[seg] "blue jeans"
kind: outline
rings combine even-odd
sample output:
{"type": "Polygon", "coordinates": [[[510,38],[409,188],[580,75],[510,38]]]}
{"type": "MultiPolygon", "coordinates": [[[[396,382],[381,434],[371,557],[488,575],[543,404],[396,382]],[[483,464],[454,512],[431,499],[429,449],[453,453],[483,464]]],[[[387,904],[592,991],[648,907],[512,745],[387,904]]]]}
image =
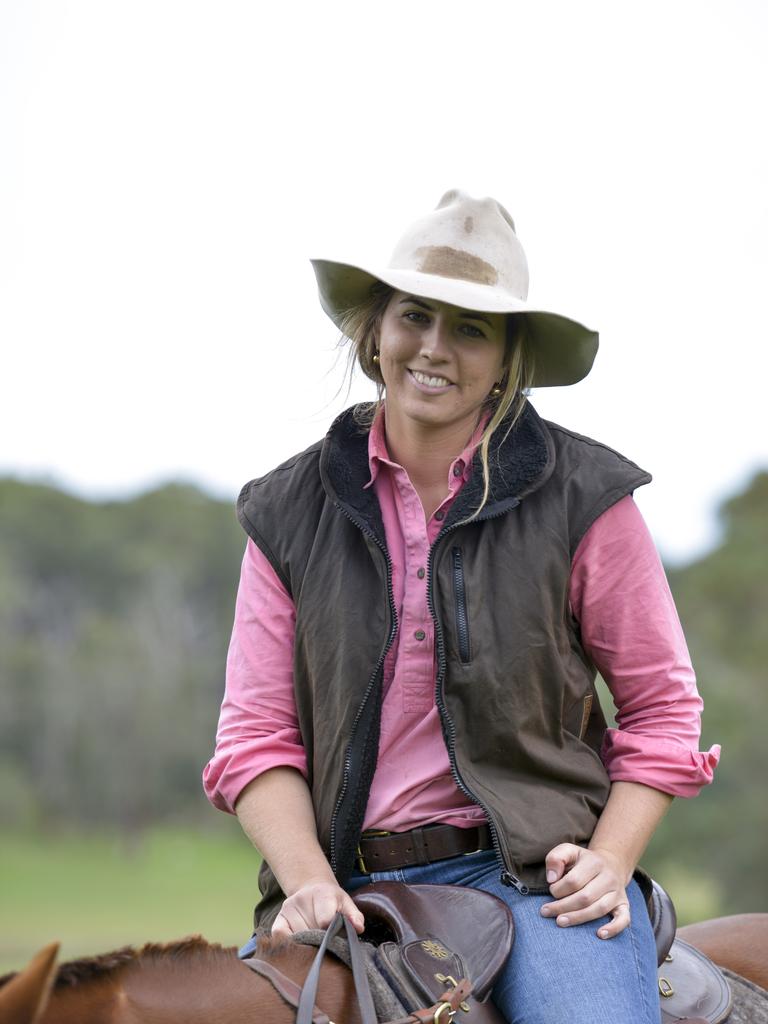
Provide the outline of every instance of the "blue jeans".
{"type": "Polygon", "coordinates": [[[523,895],[500,882],[500,867],[493,851],[483,851],[426,865],[365,875],[354,873],[346,887],[350,892],[374,881],[451,884],[481,889],[499,897],[511,908],[515,923],[515,936],[512,953],[494,988],[492,999],[509,1024],[660,1024],[655,943],[643,896],[635,881],[627,887],[632,924],[612,939],[601,940],[594,933],[609,917],[562,929],[551,919],[540,916],[540,908],[551,896],[523,895]]]}

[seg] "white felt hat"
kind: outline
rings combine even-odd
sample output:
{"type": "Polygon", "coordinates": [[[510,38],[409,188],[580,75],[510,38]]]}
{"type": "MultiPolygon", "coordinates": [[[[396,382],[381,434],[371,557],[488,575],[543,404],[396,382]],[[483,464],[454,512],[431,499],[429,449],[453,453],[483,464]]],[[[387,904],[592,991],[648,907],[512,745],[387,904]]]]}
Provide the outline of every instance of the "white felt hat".
{"type": "Polygon", "coordinates": [[[515,232],[514,222],[504,207],[492,198],[475,199],[463,192],[454,189],[443,196],[436,209],[410,226],[397,244],[388,265],[376,268],[322,259],[311,260],[318,283],[321,306],[339,328],[346,312],[367,299],[374,284],[381,281],[397,290],[476,311],[524,315],[534,361],[533,387],[573,384],[585,377],[591,369],[598,347],[598,334],[572,319],[550,311],[530,307],[526,301],[529,281],[527,259],[515,232]]]}

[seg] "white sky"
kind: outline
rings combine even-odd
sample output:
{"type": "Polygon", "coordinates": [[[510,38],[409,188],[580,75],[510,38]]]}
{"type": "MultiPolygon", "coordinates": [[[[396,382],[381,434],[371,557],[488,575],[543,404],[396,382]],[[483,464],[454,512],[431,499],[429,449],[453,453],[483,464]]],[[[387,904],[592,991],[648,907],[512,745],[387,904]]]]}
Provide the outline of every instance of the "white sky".
{"type": "MultiPolygon", "coordinates": [[[[403,228],[453,186],[498,198],[512,212],[531,267],[531,298],[601,330],[601,349],[592,376],[572,389],[538,390],[532,399],[540,413],[616,447],[655,474],[654,483],[636,495],[665,557],[683,560],[714,540],[712,509],[768,462],[765,408],[768,246],[768,7],[763,0],[644,0],[547,0],[282,3],[170,0],[0,0],[0,341],[4,368],[0,424],[0,473],[51,479],[89,496],[126,494],[170,478],[191,480],[230,498],[241,484],[316,439],[348,400],[339,394],[343,362],[335,366],[336,333],[317,303],[309,255],[383,263],[403,228]]],[[[370,396],[371,385],[360,380],[349,400],[370,396]]]]}

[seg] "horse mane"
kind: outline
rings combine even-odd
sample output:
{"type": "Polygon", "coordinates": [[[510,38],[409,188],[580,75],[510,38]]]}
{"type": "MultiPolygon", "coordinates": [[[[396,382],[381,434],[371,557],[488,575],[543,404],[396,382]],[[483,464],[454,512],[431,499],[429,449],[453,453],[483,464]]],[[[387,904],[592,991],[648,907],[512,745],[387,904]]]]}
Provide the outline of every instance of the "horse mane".
{"type": "MultiPolygon", "coordinates": [[[[217,943],[210,943],[198,934],[171,943],[148,943],[138,948],[126,946],[105,954],[75,960],[59,965],[54,987],[59,988],[73,987],[99,979],[103,979],[124,967],[143,961],[174,961],[179,964],[186,964],[193,960],[197,967],[201,961],[218,962],[225,959],[231,961],[236,954],[236,947],[224,947],[217,943]]],[[[17,975],[15,971],[0,978],[0,988],[17,975]]]]}
{"type": "Polygon", "coordinates": [[[288,950],[296,949],[297,945],[292,936],[274,936],[268,932],[264,932],[257,935],[257,945],[253,954],[263,957],[276,956],[288,950]]]}

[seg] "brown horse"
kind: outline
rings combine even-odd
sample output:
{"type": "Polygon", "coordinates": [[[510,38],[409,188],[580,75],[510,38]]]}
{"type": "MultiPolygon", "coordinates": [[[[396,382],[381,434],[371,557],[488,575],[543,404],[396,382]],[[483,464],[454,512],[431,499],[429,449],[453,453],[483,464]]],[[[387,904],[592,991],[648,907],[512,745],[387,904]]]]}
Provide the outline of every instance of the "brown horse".
{"type": "MultiPolygon", "coordinates": [[[[286,1004],[267,980],[255,975],[237,959],[236,949],[210,944],[198,936],[175,943],[122,949],[112,953],[66,964],[56,969],[57,944],[44,948],[22,972],[0,979],[0,1024],[247,1024],[255,1020],[269,1024],[293,1024],[296,1010],[286,1004]]],[[[712,960],[768,990],[768,914],[749,914],[699,923],[679,930],[680,936],[706,953],[712,960]]],[[[351,972],[339,962],[329,957],[321,976],[316,1003],[338,1024],[359,1024],[351,972]]],[[[271,960],[284,975],[301,984],[316,951],[310,947],[265,938],[257,955],[271,960]]],[[[754,988],[739,992],[734,1001],[734,1016],[748,1021],[751,1015],[742,1016],[737,1002],[751,997],[764,1013],[768,1008],[768,993],[754,988]]]]}
{"type": "MultiPolygon", "coordinates": [[[[236,947],[226,948],[195,936],[175,943],[146,945],[138,949],[128,947],[104,955],[65,964],[56,969],[57,944],[47,946],[21,973],[0,978],[0,1024],[183,1024],[248,1024],[252,1021],[293,1024],[296,1010],[286,1004],[269,982],[256,975],[238,959],[236,947]]],[[[316,1003],[336,1022],[360,1024],[351,973],[340,961],[328,957],[322,971],[316,1003]]],[[[317,950],[287,941],[264,940],[258,954],[271,960],[284,975],[301,985],[317,950]]]]}

